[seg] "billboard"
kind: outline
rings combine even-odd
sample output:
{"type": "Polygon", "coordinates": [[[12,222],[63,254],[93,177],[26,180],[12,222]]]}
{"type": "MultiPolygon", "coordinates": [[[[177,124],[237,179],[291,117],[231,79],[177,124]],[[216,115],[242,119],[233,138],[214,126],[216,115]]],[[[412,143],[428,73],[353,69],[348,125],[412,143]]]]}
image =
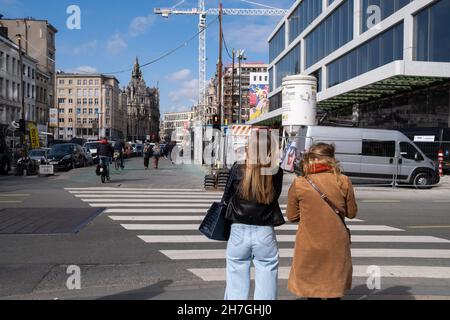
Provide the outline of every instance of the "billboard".
{"type": "Polygon", "coordinates": [[[269,112],[269,101],[268,97],[269,91],[269,84],[253,84],[250,86],[249,93],[250,117],[250,122],[256,119],[269,112]]]}
{"type": "Polygon", "coordinates": [[[56,128],[58,125],[58,109],[54,108],[50,108],[52,109],[49,109],[49,126],[53,128],[56,128]]]}
{"type": "Polygon", "coordinates": [[[30,139],[32,149],[36,149],[40,148],[39,134],[38,129],[35,124],[31,123],[28,124],[29,129],[30,139]]]}

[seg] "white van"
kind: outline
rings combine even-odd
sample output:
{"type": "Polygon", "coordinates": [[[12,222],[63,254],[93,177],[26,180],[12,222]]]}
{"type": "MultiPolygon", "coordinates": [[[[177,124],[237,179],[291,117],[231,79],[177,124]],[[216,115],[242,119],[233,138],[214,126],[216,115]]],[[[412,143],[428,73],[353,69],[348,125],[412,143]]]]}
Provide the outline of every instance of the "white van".
{"type": "Polygon", "coordinates": [[[313,126],[301,128],[294,142],[297,152],[297,158],[301,159],[302,154],[308,150],[314,144],[322,142],[336,145],[336,157],[346,175],[350,177],[356,183],[387,183],[391,184],[395,181],[399,184],[413,185],[417,188],[426,188],[438,184],[440,180],[437,165],[422,152],[412,141],[399,131],[368,129],[313,126]]]}

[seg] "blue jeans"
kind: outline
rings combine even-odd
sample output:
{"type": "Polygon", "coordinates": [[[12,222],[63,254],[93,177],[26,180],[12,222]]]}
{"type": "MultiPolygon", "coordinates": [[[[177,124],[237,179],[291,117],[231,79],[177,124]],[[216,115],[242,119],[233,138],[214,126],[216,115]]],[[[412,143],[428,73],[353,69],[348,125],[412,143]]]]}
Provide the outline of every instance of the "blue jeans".
{"type": "Polygon", "coordinates": [[[225,296],[225,300],[248,300],[249,296],[251,275],[250,276],[251,262],[253,261],[255,268],[255,300],[276,300],[278,292],[278,277],[279,255],[278,246],[274,229],[273,227],[267,227],[237,224],[232,224],[231,233],[227,249],[227,284],[225,296]]]}
{"type": "Polygon", "coordinates": [[[101,166],[105,165],[106,167],[107,173],[107,177],[109,177],[109,167],[112,162],[112,158],[103,156],[99,156],[99,163],[101,166]]]}

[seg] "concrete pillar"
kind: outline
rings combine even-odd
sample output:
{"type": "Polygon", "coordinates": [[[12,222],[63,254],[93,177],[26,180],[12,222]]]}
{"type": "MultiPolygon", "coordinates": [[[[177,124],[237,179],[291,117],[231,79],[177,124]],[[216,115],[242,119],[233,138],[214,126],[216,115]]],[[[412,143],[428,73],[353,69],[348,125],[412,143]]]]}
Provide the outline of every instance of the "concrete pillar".
{"type": "Polygon", "coordinates": [[[413,61],[414,53],[414,18],[412,15],[408,15],[404,20],[404,62],[413,61]]]}
{"type": "Polygon", "coordinates": [[[357,38],[359,36],[362,29],[362,19],[363,15],[361,3],[362,0],[354,0],[354,24],[353,22],[354,27],[353,34],[353,38],[357,38]]]}

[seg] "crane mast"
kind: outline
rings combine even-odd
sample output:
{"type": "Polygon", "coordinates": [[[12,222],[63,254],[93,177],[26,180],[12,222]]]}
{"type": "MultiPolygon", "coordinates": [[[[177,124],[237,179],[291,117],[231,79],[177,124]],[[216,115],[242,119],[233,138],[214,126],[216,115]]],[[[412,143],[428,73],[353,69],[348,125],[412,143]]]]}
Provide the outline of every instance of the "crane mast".
{"type": "MultiPolygon", "coordinates": [[[[206,82],[207,84],[206,75],[206,23],[207,15],[219,15],[221,9],[217,8],[205,9],[205,0],[198,0],[198,8],[187,9],[159,8],[154,9],[154,14],[160,14],[162,17],[167,18],[171,15],[199,15],[199,89],[198,104],[202,107],[206,105],[206,82]]],[[[223,8],[221,14],[233,16],[283,16],[287,14],[288,10],[274,8],[260,9],[227,9],[223,8]]]]}

